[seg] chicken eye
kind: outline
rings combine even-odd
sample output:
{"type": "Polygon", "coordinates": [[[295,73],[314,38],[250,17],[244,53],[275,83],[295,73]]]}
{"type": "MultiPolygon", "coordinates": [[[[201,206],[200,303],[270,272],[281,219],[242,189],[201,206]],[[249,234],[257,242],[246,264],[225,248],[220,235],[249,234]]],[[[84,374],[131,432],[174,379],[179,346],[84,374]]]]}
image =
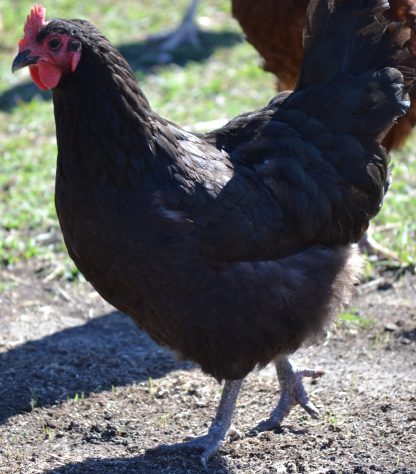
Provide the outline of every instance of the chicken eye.
{"type": "Polygon", "coordinates": [[[56,38],[53,38],[48,41],[48,45],[50,49],[54,50],[58,49],[61,45],[61,41],[60,39],[55,37],[56,38]]]}

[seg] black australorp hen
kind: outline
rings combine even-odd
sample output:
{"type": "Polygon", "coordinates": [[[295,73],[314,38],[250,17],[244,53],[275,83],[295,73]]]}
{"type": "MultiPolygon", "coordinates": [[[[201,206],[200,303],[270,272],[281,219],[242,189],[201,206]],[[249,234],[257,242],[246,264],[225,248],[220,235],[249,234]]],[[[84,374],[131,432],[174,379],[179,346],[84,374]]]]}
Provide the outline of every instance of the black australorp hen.
{"type": "Polygon", "coordinates": [[[380,142],[395,120],[408,109],[407,87],[413,83],[414,73],[406,46],[410,32],[391,17],[387,0],[312,0],[308,11],[305,38],[305,59],[295,92],[278,96],[262,109],[238,117],[219,130],[197,137],[153,113],[126,61],[90,22],[78,20],[45,20],[45,8],[35,5],[28,17],[12,70],[29,66],[33,80],[41,89],[52,88],[58,148],[56,187],[56,208],[68,251],[82,273],[106,300],[132,317],[136,323],[162,345],[199,364],[204,372],[226,382],[219,408],[208,434],[178,446],[201,447],[203,464],[218,450],[229,428],[236,399],[244,377],[254,368],[274,361],[282,390],[280,401],[261,429],[277,427],[293,405],[299,403],[312,415],[317,414],[302,385],[302,376],[319,376],[313,371],[294,371],[287,357],[306,340],[318,335],[333,314],[348,300],[360,265],[353,244],[363,235],[371,218],[380,210],[386,185],[387,159],[380,142]],[[393,67],[404,64],[405,77],[393,67]]]}

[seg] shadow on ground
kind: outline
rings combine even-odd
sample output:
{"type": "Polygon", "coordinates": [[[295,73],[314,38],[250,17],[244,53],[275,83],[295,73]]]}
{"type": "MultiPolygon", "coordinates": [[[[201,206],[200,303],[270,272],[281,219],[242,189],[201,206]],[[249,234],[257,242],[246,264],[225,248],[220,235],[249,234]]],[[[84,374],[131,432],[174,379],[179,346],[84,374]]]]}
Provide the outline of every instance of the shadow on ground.
{"type": "MultiPolygon", "coordinates": [[[[171,53],[163,53],[159,50],[157,41],[149,39],[142,42],[122,45],[116,47],[127,60],[135,72],[139,72],[147,74],[153,71],[156,66],[174,64],[184,67],[189,61],[198,62],[206,61],[218,48],[230,48],[242,41],[243,37],[239,34],[229,31],[224,31],[220,32],[200,32],[200,44],[198,47],[186,48],[179,48],[171,53]]],[[[36,87],[33,82],[29,81],[18,85],[4,92],[0,97],[0,110],[9,112],[21,102],[29,103],[34,97],[38,97],[44,100],[51,100],[51,94],[49,91],[43,92],[36,87]]]]}
{"type": "Polygon", "coordinates": [[[120,459],[116,458],[104,459],[88,459],[83,462],[67,464],[60,468],[44,471],[43,474],[64,474],[68,473],[75,474],[102,474],[106,473],[119,474],[129,474],[133,473],[148,474],[161,473],[182,474],[200,474],[203,472],[209,472],[219,474],[225,474],[231,472],[226,460],[218,455],[211,459],[208,466],[208,470],[204,470],[201,464],[197,453],[179,453],[161,456],[149,451],[143,455],[135,457],[120,459]]]}
{"type": "Polygon", "coordinates": [[[127,316],[118,312],[112,312],[91,320],[82,326],[66,329],[41,339],[28,342],[0,355],[0,424],[4,423],[8,418],[18,413],[30,411],[34,407],[50,405],[62,400],[105,390],[138,382],[162,377],[174,369],[192,367],[189,363],[178,364],[170,353],[157,345],[144,333],[138,330],[127,316]]]}

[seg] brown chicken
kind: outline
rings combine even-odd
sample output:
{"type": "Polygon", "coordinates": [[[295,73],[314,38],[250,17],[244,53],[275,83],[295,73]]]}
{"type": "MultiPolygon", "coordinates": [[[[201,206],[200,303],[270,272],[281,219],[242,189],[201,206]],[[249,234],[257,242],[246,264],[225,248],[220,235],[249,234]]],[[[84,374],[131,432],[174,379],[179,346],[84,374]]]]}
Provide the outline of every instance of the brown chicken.
{"type": "Polygon", "coordinates": [[[350,295],[359,269],[354,242],[361,238],[373,216],[380,211],[386,186],[388,158],[379,140],[409,105],[406,89],[414,83],[415,70],[408,67],[404,76],[395,68],[408,59],[409,30],[389,20],[388,4],[383,0],[335,0],[332,8],[326,0],[311,0],[308,12],[304,61],[295,92],[280,94],[261,109],[236,117],[225,126],[207,134],[192,134],[159,116],[151,108],[126,60],[92,24],[84,20],[45,19],[45,9],[37,4],[30,13],[12,70],[29,66],[32,79],[42,89],[52,89],[58,150],[55,203],[67,250],[79,269],[106,300],[127,314],[156,341],[200,365],[203,371],[226,381],[217,414],[207,434],[180,446],[202,449],[203,464],[218,451],[230,427],[233,410],[244,378],[252,370],[274,361],[282,393],[275,409],[259,429],[275,429],[297,402],[312,416],[317,411],[308,398],[301,378],[321,375],[314,371],[295,371],[287,358],[306,341],[317,337],[350,295]]]}
{"type": "MultiPolygon", "coordinates": [[[[297,81],[303,57],[303,31],[309,0],[232,0],[232,14],[238,21],[248,40],[257,50],[264,61],[264,69],[274,74],[278,79],[277,84],[278,90],[293,90],[297,81]]],[[[399,147],[404,143],[416,124],[416,90],[410,93],[411,106],[406,115],[400,118],[384,139],[383,144],[388,151],[399,147]]],[[[416,0],[391,0],[389,3],[395,18],[406,22],[408,26],[414,27],[416,18],[416,0]]],[[[416,55],[416,35],[413,31],[411,47],[416,55]]]]}

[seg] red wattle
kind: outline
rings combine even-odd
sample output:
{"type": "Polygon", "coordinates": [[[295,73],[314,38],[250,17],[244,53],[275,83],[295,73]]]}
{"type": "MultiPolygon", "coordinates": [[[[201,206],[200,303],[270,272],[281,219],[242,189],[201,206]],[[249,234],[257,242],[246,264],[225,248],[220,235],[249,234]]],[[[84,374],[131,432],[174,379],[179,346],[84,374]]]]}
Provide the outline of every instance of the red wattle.
{"type": "Polygon", "coordinates": [[[29,68],[31,77],[35,84],[42,90],[47,90],[48,88],[41,82],[39,74],[39,70],[37,65],[30,65],[29,68]]]}
{"type": "Polygon", "coordinates": [[[58,67],[49,63],[43,62],[38,62],[39,72],[39,76],[41,81],[48,89],[52,89],[56,87],[61,79],[62,73],[61,69],[58,67]]]}
{"type": "Polygon", "coordinates": [[[60,80],[62,75],[62,71],[57,66],[49,64],[45,62],[40,62],[35,65],[30,66],[30,72],[32,79],[41,90],[46,90],[55,88],[58,84],[60,80]]]}

